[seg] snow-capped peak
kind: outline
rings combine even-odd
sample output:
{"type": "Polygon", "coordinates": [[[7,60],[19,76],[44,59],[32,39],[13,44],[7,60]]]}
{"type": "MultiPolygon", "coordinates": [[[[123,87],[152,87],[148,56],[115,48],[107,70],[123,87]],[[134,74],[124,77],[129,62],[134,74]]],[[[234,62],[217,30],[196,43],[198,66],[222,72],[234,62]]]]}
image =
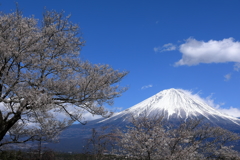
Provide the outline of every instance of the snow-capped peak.
{"type": "Polygon", "coordinates": [[[202,99],[195,95],[193,95],[189,92],[181,89],[176,89],[172,88],[170,89],[164,90],[143,101],[124,111],[118,113],[113,116],[112,118],[122,117],[127,115],[130,114],[134,116],[138,116],[142,114],[147,111],[148,114],[155,114],[157,113],[169,119],[171,117],[187,119],[188,118],[192,118],[200,116],[202,116],[208,119],[212,119],[213,118],[220,119],[218,118],[229,120],[235,123],[237,123],[240,121],[238,119],[224,114],[220,112],[206,103],[202,99]]]}

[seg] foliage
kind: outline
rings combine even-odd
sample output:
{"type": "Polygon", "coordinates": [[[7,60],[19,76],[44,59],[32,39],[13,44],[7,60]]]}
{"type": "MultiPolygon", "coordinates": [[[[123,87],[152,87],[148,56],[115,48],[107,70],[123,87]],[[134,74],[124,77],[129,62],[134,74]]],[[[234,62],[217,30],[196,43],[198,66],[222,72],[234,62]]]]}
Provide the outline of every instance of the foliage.
{"type": "Polygon", "coordinates": [[[0,146],[11,143],[18,143],[36,139],[47,140],[55,138],[61,130],[68,126],[73,122],[77,120],[84,124],[82,113],[87,111],[93,114],[100,115],[107,117],[112,114],[104,108],[104,104],[113,104],[113,100],[121,94],[127,88],[121,88],[116,84],[128,73],[115,70],[108,65],[92,64],[79,58],[80,51],[85,42],[82,39],[78,25],[74,24],[69,20],[69,16],[64,16],[63,12],[47,11],[43,14],[43,18],[41,23],[33,17],[24,17],[18,9],[14,12],[9,14],[0,13],[0,146]],[[56,115],[62,113],[67,115],[72,119],[57,119],[56,115]]]}
{"type": "Polygon", "coordinates": [[[117,154],[126,156],[130,158],[137,159],[149,159],[147,160],[156,159],[173,160],[177,159],[181,160],[183,159],[187,160],[202,159],[240,159],[239,152],[232,150],[233,146],[230,145],[229,142],[238,141],[240,137],[236,134],[218,127],[214,127],[207,124],[201,124],[202,120],[188,120],[184,121],[178,126],[174,126],[170,124],[163,120],[163,117],[159,116],[153,116],[152,115],[150,119],[146,111],[146,114],[136,118],[133,116],[131,121],[132,125],[125,131],[118,130],[118,132],[120,139],[118,142],[119,149],[117,152],[117,154]]]}
{"type": "MultiPolygon", "coordinates": [[[[3,160],[96,160],[96,158],[95,156],[90,154],[76,153],[69,153],[59,152],[55,152],[51,150],[47,150],[43,152],[41,157],[39,157],[37,152],[33,151],[23,151],[8,150],[4,151],[0,151],[0,159],[3,160]]],[[[102,155],[102,158],[105,160],[111,160],[113,159],[117,160],[121,160],[125,158],[120,158],[113,155],[102,155]]]]}

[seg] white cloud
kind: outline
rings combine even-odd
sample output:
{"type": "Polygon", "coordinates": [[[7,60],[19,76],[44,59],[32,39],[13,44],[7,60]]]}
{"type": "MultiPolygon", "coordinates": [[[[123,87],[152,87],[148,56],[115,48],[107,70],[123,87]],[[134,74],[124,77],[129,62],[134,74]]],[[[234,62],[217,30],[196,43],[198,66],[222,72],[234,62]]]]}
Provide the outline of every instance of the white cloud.
{"type": "Polygon", "coordinates": [[[85,121],[88,121],[98,119],[103,117],[99,115],[92,115],[91,113],[87,112],[86,111],[83,115],[85,121]]]}
{"type": "Polygon", "coordinates": [[[153,85],[149,84],[151,85],[147,85],[140,88],[143,89],[141,90],[153,87],[153,85]]]}
{"type": "Polygon", "coordinates": [[[228,108],[223,108],[222,106],[226,104],[224,103],[218,103],[220,104],[215,103],[213,98],[213,94],[212,94],[209,96],[205,98],[201,98],[199,94],[198,93],[194,94],[190,91],[186,90],[183,90],[187,93],[203,101],[210,106],[216,109],[220,112],[224,114],[225,114],[235,117],[240,117],[240,109],[232,107],[228,108]]]}
{"type": "MultiPolygon", "coordinates": [[[[82,122],[87,121],[94,120],[100,118],[102,118],[102,116],[98,115],[94,115],[87,111],[81,108],[72,106],[71,105],[67,108],[69,112],[69,113],[74,114],[72,115],[76,114],[76,113],[81,115],[80,121],[84,121],[82,122]]],[[[69,116],[69,115],[64,112],[60,112],[60,114],[58,113],[59,114],[58,117],[61,116],[63,118],[67,118],[68,120],[69,116]]]]}
{"type": "Polygon", "coordinates": [[[224,105],[224,103],[217,104],[215,103],[213,98],[212,97],[213,94],[211,94],[211,95],[204,99],[203,100],[210,106],[214,108],[215,108],[222,113],[235,117],[240,117],[240,109],[232,107],[228,108],[226,108],[220,107],[224,105]]]}
{"type": "Polygon", "coordinates": [[[240,69],[240,63],[235,63],[234,68],[235,71],[239,71],[240,69]]]}
{"type": "MultiPolygon", "coordinates": [[[[69,112],[70,113],[74,115],[76,113],[80,114],[82,118],[80,118],[80,121],[84,122],[85,121],[96,120],[94,119],[102,118],[102,116],[98,115],[93,115],[87,111],[81,108],[71,106],[70,104],[68,107],[67,105],[67,109],[69,112]]],[[[69,120],[70,118],[70,117],[66,112],[58,110],[55,111],[54,109],[50,110],[49,113],[53,115],[56,119],[60,121],[65,119],[69,120]]],[[[5,113],[4,111],[8,112],[10,111],[9,108],[8,108],[2,103],[0,103],[0,109],[3,113],[4,115],[5,113]]],[[[116,108],[119,110],[120,110],[120,108],[116,108]]],[[[31,124],[30,122],[29,124],[31,124]]]]}
{"type": "Polygon", "coordinates": [[[231,107],[227,109],[225,108],[219,108],[218,110],[221,112],[234,117],[240,117],[240,109],[232,107],[231,107]]]}
{"type": "Polygon", "coordinates": [[[231,73],[228,74],[224,76],[226,82],[227,81],[231,79],[231,73]]]}
{"type": "Polygon", "coordinates": [[[191,66],[193,65],[197,65],[200,63],[215,63],[236,62],[240,62],[240,42],[236,41],[232,38],[225,39],[217,41],[218,40],[210,40],[206,42],[202,41],[199,41],[193,38],[188,38],[185,43],[180,45],[179,51],[182,53],[182,59],[175,63],[176,66],[185,65],[191,66]]]}
{"type": "Polygon", "coordinates": [[[172,51],[177,49],[176,45],[171,44],[173,43],[167,43],[169,44],[165,44],[161,47],[154,47],[154,51],[157,52],[163,52],[168,51],[172,51]]]}
{"type": "Polygon", "coordinates": [[[226,103],[224,103],[216,104],[214,101],[213,97],[212,99],[213,94],[211,94],[211,95],[201,100],[205,101],[205,103],[206,103],[210,106],[214,108],[218,109],[226,103]]]}

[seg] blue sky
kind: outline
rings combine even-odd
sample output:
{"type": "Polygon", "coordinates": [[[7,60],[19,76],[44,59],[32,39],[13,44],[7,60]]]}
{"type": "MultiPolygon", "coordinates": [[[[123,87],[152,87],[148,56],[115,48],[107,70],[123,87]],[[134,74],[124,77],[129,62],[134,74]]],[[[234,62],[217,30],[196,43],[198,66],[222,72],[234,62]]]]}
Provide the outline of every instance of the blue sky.
{"type": "MultiPolygon", "coordinates": [[[[193,94],[197,94],[206,100],[214,106],[218,106],[223,111],[236,116],[240,116],[240,11],[240,0],[234,0],[157,0],[62,0],[19,0],[18,3],[25,16],[35,15],[35,17],[40,19],[45,6],[49,11],[53,9],[59,11],[64,10],[68,14],[72,14],[71,21],[79,25],[86,43],[81,52],[81,57],[94,63],[108,64],[118,70],[130,72],[120,85],[130,87],[121,97],[116,99],[114,106],[115,110],[128,108],[157,93],[165,89],[176,88],[192,91],[193,94]]],[[[15,8],[15,0],[2,0],[0,10],[7,12],[15,8]]]]}

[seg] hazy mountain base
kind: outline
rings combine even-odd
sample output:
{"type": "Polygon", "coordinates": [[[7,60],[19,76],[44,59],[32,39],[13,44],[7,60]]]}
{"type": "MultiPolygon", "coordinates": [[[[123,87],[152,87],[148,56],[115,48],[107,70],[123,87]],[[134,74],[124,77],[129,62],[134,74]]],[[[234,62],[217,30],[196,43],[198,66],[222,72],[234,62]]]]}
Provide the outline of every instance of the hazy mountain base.
{"type": "MultiPolygon", "coordinates": [[[[88,140],[91,136],[92,132],[92,128],[95,128],[97,130],[101,130],[101,127],[107,126],[110,128],[106,129],[106,132],[114,131],[116,128],[120,128],[122,130],[126,129],[126,127],[130,125],[129,120],[128,122],[129,116],[125,116],[125,117],[112,118],[104,119],[100,119],[91,121],[85,125],[77,124],[73,125],[65,130],[64,130],[60,136],[59,143],[49,143],[45,146],[57,151],[66,152],[72,151],[70,152],[84,152],[84,149],[87,143],[87,138],[88,140]]],[[[202,119],[202,123],[209,123],[213,126],[218,126],[231,131],[235,133],[240,133],[240,126],[237,124],[232,122],[232,121],[218,117],[212,117],[208,119],[204,117],[200,117],[198,118],[202,119]]],[[[178,126],[181,122],[185,121],[185,119],[181,119],[176,116],[175,118],[174,115],[169,119],[165,119],[169,125],[170,124],[174,126],[178,126]]],[[[240,143],[236,143],[232,145],[234,145],[236,150],[240,152],[240,143]]]]}

